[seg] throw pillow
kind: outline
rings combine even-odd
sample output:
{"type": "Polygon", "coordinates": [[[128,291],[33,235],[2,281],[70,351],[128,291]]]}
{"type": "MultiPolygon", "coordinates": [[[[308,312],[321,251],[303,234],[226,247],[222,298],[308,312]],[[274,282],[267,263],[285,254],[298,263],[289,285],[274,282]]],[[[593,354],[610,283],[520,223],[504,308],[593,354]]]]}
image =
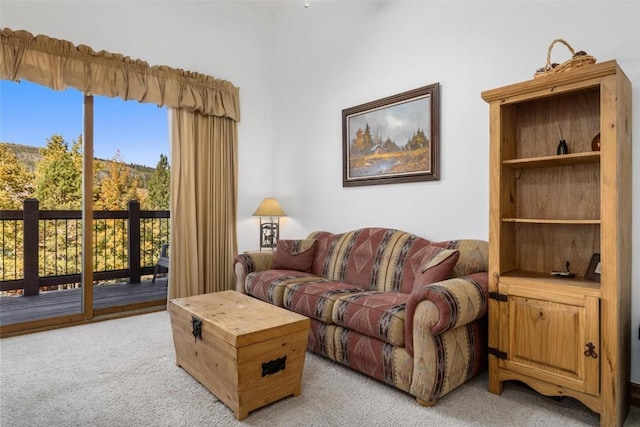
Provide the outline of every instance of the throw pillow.
{"type": "Polygon", "coordinates": [[[311,272],[316,245],[316,240],[308,239],[303,240],[279,240],[277,243],[275,256],[271,265],[271,269],[283,269],[307,272],[311,272]]]}
{"type": "Polygon", "coordinates": [[[464,239],[460,240],[455,240],[433,243],[434,246],[441,247],[448,249],[457,250],[461,253],[459,261],[454,267],[452,274],[454,277],[465,276],[479,272],[484,272],[488,271],[488,241],[472,239],[464,239]]]}
{"type": "Polygon", "coordinates": [[[425,248],[422,257],[419,269],[416,273],[413,289],[416,289],[422,286],[438,282],[450,278],[453,270],[459,258],[460,252],[457,250],[448,249],[429,245],[425,248]]]}

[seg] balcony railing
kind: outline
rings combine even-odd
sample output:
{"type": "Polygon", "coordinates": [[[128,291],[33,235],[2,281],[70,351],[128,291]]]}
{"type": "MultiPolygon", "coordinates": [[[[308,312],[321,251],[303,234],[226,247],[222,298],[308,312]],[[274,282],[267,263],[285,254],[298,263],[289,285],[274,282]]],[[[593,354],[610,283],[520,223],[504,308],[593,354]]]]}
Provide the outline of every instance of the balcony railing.
{"type": "MultiPolygon", "coordinates": [[[[28,198],[23,205],[23,210],[0,210],[0,295],[36,295],[43,290],[79,287],[81,281],[82,263],[82,222],[81,211],[40,210],[38,200],[28,198]]],[[[129,283],[140,283],[142,275],[152,275],[162,244],[169,242],[169,211],[151,211],[141,210],[138,201],[130,201],[126,211],[93,211],[93,239],[94,281],[99,282],[127,278],[129,283]]]]}

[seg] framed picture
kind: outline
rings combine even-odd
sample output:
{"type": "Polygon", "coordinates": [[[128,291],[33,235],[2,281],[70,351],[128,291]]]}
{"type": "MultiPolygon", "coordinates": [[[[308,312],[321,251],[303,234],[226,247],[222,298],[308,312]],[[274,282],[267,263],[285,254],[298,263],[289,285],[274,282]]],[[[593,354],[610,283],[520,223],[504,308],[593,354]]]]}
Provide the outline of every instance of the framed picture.
{"type": "Polygon", "coordinates": [[[430,85],[346,109],[342,110],[343,156],[343,187],[439,180],[439,82],[430,85]]]}
{"type": "Polygon", "coordinates": [[[586,272],[585,275],[585,279],[600,282],[601,273],[601,269],[600,254],[593,254],[586,272]]]}

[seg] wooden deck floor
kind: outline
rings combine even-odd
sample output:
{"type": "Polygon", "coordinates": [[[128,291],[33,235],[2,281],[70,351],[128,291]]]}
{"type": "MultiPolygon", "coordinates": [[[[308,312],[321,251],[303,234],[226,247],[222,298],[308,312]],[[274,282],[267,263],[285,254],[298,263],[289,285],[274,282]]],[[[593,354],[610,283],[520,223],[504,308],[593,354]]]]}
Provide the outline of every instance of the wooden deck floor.
{"type": "MultiPolygon", "coordinates": [[[[38,295],[26,297],[20,296],[0,297],[0,326],[80,313],[82,309],[81,302],[82,289],[67,290],[44,292],[38,295]]],[[[103,309],[166,299],[167,295],[167,278],[157,278],[155,282],[145,281],[138,284],[115,284],[94,286],[94,311],[103,309]]]]}

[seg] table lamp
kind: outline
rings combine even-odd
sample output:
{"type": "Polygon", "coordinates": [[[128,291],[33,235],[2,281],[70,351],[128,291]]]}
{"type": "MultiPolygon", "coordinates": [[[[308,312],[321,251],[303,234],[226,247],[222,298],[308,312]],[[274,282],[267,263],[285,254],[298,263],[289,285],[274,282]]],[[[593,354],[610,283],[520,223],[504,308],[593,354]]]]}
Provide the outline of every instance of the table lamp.
{"type": "Polygon", "coordinates": [[[268,248],[272,249],[276,247],[279,236],[279,217],[286,215],[275,198],[265,198],[252,215],[260,217],[260,251],[264,248],[268,248]]]}

